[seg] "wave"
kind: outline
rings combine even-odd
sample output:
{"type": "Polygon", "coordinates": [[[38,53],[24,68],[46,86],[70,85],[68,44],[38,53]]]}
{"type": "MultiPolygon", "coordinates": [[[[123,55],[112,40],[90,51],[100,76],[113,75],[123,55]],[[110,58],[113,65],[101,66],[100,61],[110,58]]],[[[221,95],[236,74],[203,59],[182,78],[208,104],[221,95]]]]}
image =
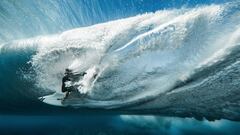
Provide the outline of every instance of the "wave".
{"type": "MultiPolygon", "coordinates": [[[[40,36],[35,38],[12,41],[2,45],[0,49],[1,61],[1,73],[5,73],[0,78],[8,83],[22,85],[14,85],[20,89],[27,89],[29,96],[35,95],[40,96],[54,92],[61,93],[61,80],[64,75],[65,68],[69,68],[76,72],[82,72],[96,66],[100,69],[100,74],[94,84],[85,100],[80,100],[74,101],[72,105],[76,107],[105,108],[120,108],[135,111],[140,109],[147,111],[152,110],[179,115],[195,113],[191,107],[200,110],[205,116],[206,112],[202,108],[195,105],[204,99],[215,98],[219,99],[223,96],[230,97],[234,92],[236,93],[239,86],[239,77],[233,73],[238,74],[239,61],[238,50],[240,42],[239,25],[240,18],[237,3],[226,3],[224,4],[215,4],[189,8],[162,10],[152,13],[148,13],[127,18],[70,30],[59,34],[44,36],[40,36]],[[219,94],[208,96],[203,94],[219,91],[219,94]],[[193,99],[190,94],[201,97],[193,99]],[[185,100],[186,96],[190,96],[189,100],[185,100]],[[17,78],[15,81],[9,78],[17,78]],[[230,83],[228,77],[232,78],[230,83]],[[18,71],[13,73],[9,74],[12,71],[18,71]],[[9,68],[14,66],[14,70],[9,68]]],[[[233,108],[234,118],[239,117],[233,108]]],[[[218,107],[226,103],[221,100],[218,107]]],[[[238,96],[235,100],[230,102],[238,102],[238,96]]],[[[221,115],[222,117],[231,118],[226,116],[221,115]]],[[[203,107],[208,105],[203,103],[203,107]]]]}

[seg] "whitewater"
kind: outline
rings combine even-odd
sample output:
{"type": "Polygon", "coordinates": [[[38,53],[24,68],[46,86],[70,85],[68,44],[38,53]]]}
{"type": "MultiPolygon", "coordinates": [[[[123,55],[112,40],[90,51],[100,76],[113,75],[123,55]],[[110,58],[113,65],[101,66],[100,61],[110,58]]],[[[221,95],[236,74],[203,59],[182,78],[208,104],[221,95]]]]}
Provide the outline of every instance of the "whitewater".
{"type": "MultiPolygon", "coordinates": [[[[94,72],[95,67],[100,70],[96,80],[82,92],[89,94],[83,99],[76,99],[68,104],[77,108],[83,107],[92,108],[119,109],[127,112],[144,113],[154,113],[166,115],[203,117],[214,118],[224,118],[236,120],[240,118],[240,98],[239,94],[240,80],[240,62],[239,58],[240,32],[240,15],[238,3],[226,3],[224,4],[215,4],[190,8],[160,10],[153,13],[147,13],[135,16],[70,30],[57,34],[41,36],[7,42],[0,45],[0,54],[2,61],[7,61],[12,53],[23,54],[30,59],[18,68],[18,76],[21,76],[23,83],[30,83],[33,88],[28,96],[32,95],[43,96],[54,92],[61,93],[61,82],[66,68],[72,69],[75,73],[86,72],[94,72]]],[[[2,72],[9,69],[3,69],[2,72]]]]}

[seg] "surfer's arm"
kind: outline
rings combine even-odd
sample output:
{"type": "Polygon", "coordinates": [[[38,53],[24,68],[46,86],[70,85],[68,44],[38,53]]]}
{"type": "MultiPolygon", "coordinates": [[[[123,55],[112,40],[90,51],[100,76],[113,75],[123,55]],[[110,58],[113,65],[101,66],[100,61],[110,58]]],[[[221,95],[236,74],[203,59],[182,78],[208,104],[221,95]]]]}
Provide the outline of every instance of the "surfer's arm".
{"type": "Polygon", "coordinates": [[[82,73],[72,74],[73,79],[74,78],[78,78],[77,77],[83,76],[88,73],[84,72],[80,72],[82,73]]]}
{"type": "Polygon", "coordinates": [[[88,73],[84,72],[80,72],[82,73],[77,74],[75,74],[79,76],[83,76],[88,73]]]}

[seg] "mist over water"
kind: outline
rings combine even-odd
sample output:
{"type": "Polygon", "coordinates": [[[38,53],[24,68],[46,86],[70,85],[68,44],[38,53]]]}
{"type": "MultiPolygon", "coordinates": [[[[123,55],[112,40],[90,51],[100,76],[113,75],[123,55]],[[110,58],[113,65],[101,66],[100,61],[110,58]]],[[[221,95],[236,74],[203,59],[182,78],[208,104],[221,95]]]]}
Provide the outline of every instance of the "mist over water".
{"type": "MultiPolygon", "coordinates": [[[[126,130],[132,134],[190,134],[194,133],[199,134],[211,133],[216,134],[236,134],[239,123],[225,120],[210,122],[206,120],[223,119],[240,120],[239,107],[239,90],[240,82],[239,71],[240,19],[240,3],[236,1],[187,1],[121,0],[111,1],[107,0],[97,1],[79,0],[41,1],[24,0],[20,1],[2,0],[0,4],[0,83],[1,93],[0,98],[1,114],[48,115],[59,115],[55,116],[32,116],[27,118],[22,116],[0,116],[5,120],[11,121],[13,125],[6,126],[0,123],[0,129],[5,132],[9,127],[13,127],[17,131],[19,125],[18,121],[27,120],[25,127],[34,123],[38,126],[32,127],[37,131],[46,127],[48,119],[53,119],[57,121],[67,123],[62,125],[54,123],[51,129],[51,134],[58,134],[57,129],[64,126],[62,134],[74,133],[79,134],[116,134],[114,133],[125,134],[122,130],[126,130]],[[84,100],[75,101],[72,105],[80,109],[57,107],[43,103],[37,98],[54,92],[61,93],[61,80],[67,67],[77,73],[85,71],[94,72],[95,68],[99,69],[99,74],[95,82],[87,87],[88,95],[84,100]],[[193,117],[204,121],[198,121],[191,118],[184,119],[153,116],[139,116],[125,115],[97,116],[93,113],[99,111],[103,114],[111,112],[114,114],[123,112],[157,114],[170,116],[193,117]],[[94,131],[75,130],[82,127],[86,130],[94,126],[94,131]],[[94,110],[82,109],[80,107],[94,108],[94,110]],[[67,124],[74,125],[72,129],[68,128],[67,124]],[[81,114],[94,114],[87,117],[81,114]],[[77,121],[71,121],[72,116],[77,121]],[[103,128],[96,128],[101,124],[103,128]],[[198,129],[208,130],[204,132],[198,129]],[[71,117],[66,119],[62,116],[71,117]],[[102,130],[108,128],[112,130],[102,130]],[[142,133],[138,129],[143,129],[142,133]],[[99,124],[91,124],[95,122],[99,124]]],[[[26,130],[23,125],[21,133],[35,133],[26,130]]]]}

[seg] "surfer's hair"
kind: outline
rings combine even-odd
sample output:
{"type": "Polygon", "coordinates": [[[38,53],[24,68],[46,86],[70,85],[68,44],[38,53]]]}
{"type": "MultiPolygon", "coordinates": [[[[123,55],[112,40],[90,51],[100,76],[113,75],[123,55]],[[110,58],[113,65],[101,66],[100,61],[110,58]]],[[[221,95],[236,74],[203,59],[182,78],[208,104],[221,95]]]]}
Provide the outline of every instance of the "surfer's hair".
{"type": "Polygon", "coordinates": [[[73,71],[67,68],[65,70],[65,74],[73,73],[71,72],[73,71]]]}

